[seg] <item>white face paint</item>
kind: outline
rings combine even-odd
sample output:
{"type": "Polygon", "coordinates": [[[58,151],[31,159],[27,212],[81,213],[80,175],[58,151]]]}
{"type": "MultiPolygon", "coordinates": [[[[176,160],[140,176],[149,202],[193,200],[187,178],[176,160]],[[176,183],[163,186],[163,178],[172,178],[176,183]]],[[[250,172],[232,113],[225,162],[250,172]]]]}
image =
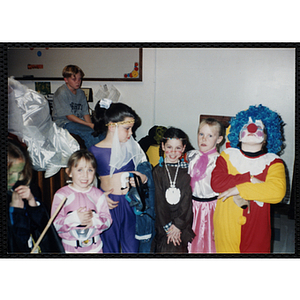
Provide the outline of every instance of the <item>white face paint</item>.
{"type": "Polygon", "coordinates": [[[264,140],[264,126],[261,120],[256,120],[254,124],[251,117],[249,117],[249,119],[248,123],[244,125],[240,132],[239,137],[239,141],[246,144],[261,144],[264,140]]]}

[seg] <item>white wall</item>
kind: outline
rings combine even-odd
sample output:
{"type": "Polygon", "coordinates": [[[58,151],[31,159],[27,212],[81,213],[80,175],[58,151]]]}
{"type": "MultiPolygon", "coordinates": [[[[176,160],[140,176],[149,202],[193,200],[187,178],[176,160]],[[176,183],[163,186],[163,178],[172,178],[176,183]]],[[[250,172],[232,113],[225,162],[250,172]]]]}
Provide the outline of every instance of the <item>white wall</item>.
{"type": "MultiPolygon", "coordinates": [[[[83,82],[83,87],[92,87],[95,96],[100,86],[106,83],[109,87],[112,83],[121,93],[121,97],[119,101],[124,102],[133,107],[142,119],[142,125],[137,132],[137,140],[148,134],[149,129],[154,125],[176,126],[185,131],[189,136],[194,147],[197,147],[196,134],[200,114],[226,115],[233,116],[238,112],[247,108],[251,105],[262,104],[279,113],[286,124],[285,128],[286,148],[282,157],[288,167],[290,175],[292,175],[294,159],[295,113],[295,49],[277,49],[273,48],[257,49],[232,49],[158,48],[144,48],[143,53],[143,82],[83,82]]],[[[51,82],[51,91],[54,92],[64,81],[51,82]]],[[[22,81],[29,87],[34,89],[34,82],[22,81]]],[[[98,99],[94,99],[94,103],[89,104],[93,108],[98,99]]]]}
{"type": "Polygon", "coordinates": [[[251,105],[262,104],[279,113],[286,124],[285,129],[286,147],[285,152],[282,157],[288,167],[290,175],[292,174],[294,161],[295,111],[295,54],[294,49],[158,49],[156,63],[157,67],[156,76],[156,101],[155,119],[157,124],[172,125],[180,127],[189,135],[194,147],[197,147],[196,134],[200,114],[208,114],[233,116],[238,112],[247,108],[251,105]]]}

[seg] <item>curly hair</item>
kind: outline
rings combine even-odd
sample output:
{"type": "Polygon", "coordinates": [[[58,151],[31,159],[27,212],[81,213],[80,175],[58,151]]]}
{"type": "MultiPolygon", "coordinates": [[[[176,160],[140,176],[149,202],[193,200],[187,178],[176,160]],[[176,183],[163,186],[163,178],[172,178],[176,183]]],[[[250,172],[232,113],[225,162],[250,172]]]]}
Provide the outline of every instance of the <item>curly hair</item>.
{"type": "Polygon", "coordinates": [[[280,116],[275,112],[271,110],[267,107],[260,104],[257,106],[249,106],[249,109],[240,112],[234,117],[230,121],[230,133],[228,134],[228,138],[231,147],[235,148],[239,148],[239,134],[243,126],[248,123],[249,117],[251,117],[254,123],[257,120],[261,120],[265,126],[267,137],[266,144],[266,148],[268,153],[278,153],[282,150],[284,137],[283,136],[283,128],[284,124],[280,116]]]}

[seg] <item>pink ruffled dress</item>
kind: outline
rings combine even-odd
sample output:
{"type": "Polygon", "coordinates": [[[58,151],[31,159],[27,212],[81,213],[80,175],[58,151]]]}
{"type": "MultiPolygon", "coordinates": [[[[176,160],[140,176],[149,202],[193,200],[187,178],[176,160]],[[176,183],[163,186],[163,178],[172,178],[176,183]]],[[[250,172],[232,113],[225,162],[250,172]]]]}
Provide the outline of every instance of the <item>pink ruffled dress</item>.
{"type": "Polygon", "coordinates": [[[216,161],[219,155],[215,148],[206,153],[203,153],[198,150],[193,150],[188,152],[187,158],[189,162],[189,168],[188,172],[191,177],[191,183],[193,199],[193,221],[192,228],[196,235],[192,242],[188,244],[188,249],[189,253],[216,253],[215,244],[213,234],[214,227],[213,226],[213,216],[217,201],[218,194],[213,191],[210,184],[212,171],[215,167],[216,161]]]}

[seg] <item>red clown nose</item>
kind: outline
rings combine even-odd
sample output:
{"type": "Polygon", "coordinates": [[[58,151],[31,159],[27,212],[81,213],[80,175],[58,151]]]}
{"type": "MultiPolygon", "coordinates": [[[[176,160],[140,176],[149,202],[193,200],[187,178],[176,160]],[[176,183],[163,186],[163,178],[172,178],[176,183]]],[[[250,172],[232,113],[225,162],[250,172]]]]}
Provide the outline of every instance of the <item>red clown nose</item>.
{"type": "Polygon", "coordinates": [[[253,123],[252,123],[248,125],[247,128],[248,132],[251,133],[255,133],[257,130],[257,126],[253,123]]]}

